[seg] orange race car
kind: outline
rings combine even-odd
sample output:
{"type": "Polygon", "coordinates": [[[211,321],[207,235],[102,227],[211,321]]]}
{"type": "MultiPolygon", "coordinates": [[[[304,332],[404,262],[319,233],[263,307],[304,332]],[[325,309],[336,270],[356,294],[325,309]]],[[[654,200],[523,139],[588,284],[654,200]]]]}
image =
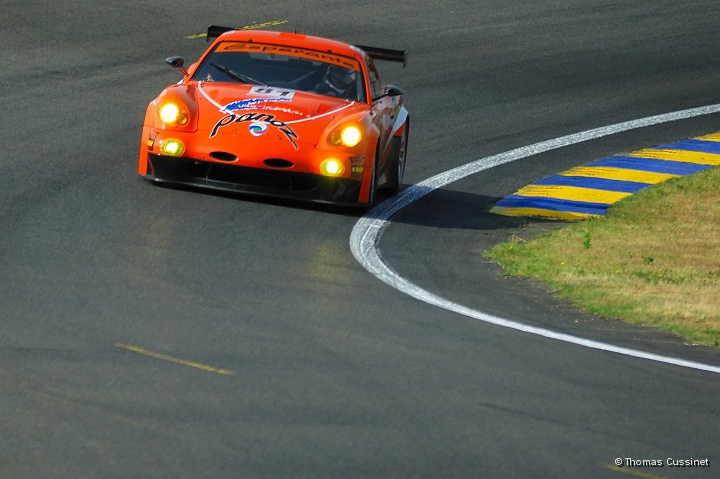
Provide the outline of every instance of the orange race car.
{"type": "Polygon", "coordinates": [[[373,204],[379,187],[399,192],[405,168],[409,128],[409,115],[403,104],[403,90],[383,83],[373,61],[384,60],[406,63],[405,51],[350,45],[332,40],[291,33],[249,30],[209,26],[208,39],[214,41],[198,62],[185,69],[182,57],[170,57],[165,61],[183,73],[183,80],[165,89],[147,108],[142,133],[138,173],[146,179],[157,182],[349,205],[373,204]]]}

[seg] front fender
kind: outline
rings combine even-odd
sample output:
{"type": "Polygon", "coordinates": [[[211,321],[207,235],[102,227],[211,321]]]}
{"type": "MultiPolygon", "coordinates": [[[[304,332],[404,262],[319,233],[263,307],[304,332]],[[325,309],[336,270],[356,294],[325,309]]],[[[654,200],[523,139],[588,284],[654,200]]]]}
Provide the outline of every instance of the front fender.
{"type": "Polygon", "coordinates": [[[400,137],[404,132],[409,114],[408,110],[401,106],[398,113],[395,117],[395,121],[391,130],[391,137],[400,137]]]}

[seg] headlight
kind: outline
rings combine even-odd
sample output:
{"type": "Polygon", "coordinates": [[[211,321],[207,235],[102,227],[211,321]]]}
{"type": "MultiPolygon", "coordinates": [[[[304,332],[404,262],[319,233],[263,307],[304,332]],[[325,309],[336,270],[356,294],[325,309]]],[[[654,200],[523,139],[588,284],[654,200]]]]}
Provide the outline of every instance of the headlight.
{"type": "Polygon", "coordinates": [[[356,145],[361,141],[362,137],[362,133],[358,127],[354,126],[350,126],[345,128],[341,132],[341,143],[348,147],[352,147],[356,145]]]}
{"type": "Polygon", "coordinates": [[[161,119],[167,126],[182,126],[188,123],[188,115],[187,110],[184,105],[180,104],[177,102],[168,102],[160,105],[158,112],[161,119]]]}
{"type": "Polygon", "coordinates": [[[341,145],[347,147],[353,147],[357,145],[362,141],[364,134],[364,128],[359,124],[347,124],[335,129],[329,136],[328,141],[331,145],[336,146],[341,145]]]}

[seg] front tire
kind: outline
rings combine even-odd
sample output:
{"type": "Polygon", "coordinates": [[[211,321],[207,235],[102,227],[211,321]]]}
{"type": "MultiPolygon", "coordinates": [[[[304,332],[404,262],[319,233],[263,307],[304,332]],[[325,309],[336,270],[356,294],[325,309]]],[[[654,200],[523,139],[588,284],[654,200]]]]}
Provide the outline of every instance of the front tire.
{"type": "Polygon", "coordinates": [[[404,126],[403,133],[399,138],[394,138],[393,155],[393,161],[388,171],[388,188],[392,193],[394,195],[400,192],[406,164],[409,133],[409,119],[404,126]]]}
{"type": "Polygon", "coordinates": [[[371,180],[370,189],[368,197],[368,206],[372,206],[376,202],[378,186],[377,188],[377,172],[376,167],[379,154],[379,144],[376,148],[375,155],[373,159],[372,166],[371,180]]]}

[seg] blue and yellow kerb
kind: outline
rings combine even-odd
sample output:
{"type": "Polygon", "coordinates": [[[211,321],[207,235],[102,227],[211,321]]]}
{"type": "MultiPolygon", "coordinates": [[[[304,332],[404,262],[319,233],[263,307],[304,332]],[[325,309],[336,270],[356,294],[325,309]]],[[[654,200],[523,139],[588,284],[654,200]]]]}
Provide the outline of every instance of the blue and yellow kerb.
{"type": "Polygon", "coordinates": [[[540,180],[501,200],[491,209],[492,213],[510,216],[533,216],[553,219],[578,220],[604,215],[612,204],[644,188],[671,178],[691,174],[720,165],[720,132],[701,137],[641,150],[624,155],[612,156],[540,180]]]}

